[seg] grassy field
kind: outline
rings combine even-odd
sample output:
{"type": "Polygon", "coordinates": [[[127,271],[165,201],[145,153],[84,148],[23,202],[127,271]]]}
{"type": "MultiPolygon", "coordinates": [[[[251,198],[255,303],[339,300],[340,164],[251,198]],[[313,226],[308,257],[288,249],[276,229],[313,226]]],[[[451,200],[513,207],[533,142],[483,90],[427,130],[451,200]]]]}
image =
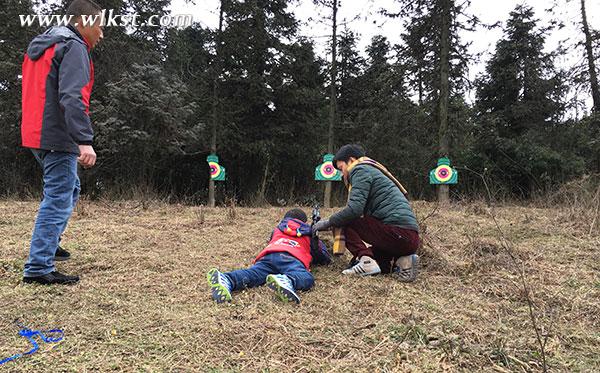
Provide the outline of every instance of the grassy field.
{"type": "Polygon", "coordinates": [[[64,328],[66,338],[58,344],[42,344],[39,353],[0,366],[0,372],[100,372],[113,371],[138,372],[270,372],[537,371],[543,368],[525,294],[520,283],[520,266],[515,264],[505,247],[511,247],[518,261],[523,263],[550,370],[600,372],[600,234],[593,222],[581,218],[568,209],[542,209],[508,206],[491,209],[480,203],[454,205],[447,209],[436,209],[434,204],[414,203],[425,232],[421,276],[414,284],[401,284],[390,277],[348,278],[340,275],[350,256],[338,258],[332,266],[314,268],[317,284],[312,291],[301,294],[302,302],[299,306],[280,303],[266,287],[236,293],[231,305],[215,305],[211,300],[204,273],[214,265],[225,271],[249,266],[285,209],[212,209],[155,203],[143,206],[135,202],[81,203],[62,242],[74,257],[58,269],[83,276],[80,284],[70,287],[22,286],[21,276],[38,202],[0,202],[0,359],[31,348],[25,338],[20,337],[13,320],[18,319],[34,329],[64,328]],[[510,242],[503,245],[503,239],[491,216],[495,216],[501,230],[510,242]]]}

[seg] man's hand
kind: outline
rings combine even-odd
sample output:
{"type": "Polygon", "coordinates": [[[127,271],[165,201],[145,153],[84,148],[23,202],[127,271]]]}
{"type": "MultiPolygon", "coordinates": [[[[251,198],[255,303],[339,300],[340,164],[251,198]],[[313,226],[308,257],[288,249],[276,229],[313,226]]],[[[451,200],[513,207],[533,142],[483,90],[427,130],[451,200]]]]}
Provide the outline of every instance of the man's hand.
{"type": "Polygon", "coordinates": [[[325,220],[321,220],[314,224],[312,228],[313,229],[313,233],[319,231],[323,231],[329,229],[331,226],[328,219],[327,221],[325,218],[325,220]]]}
{"type": "Polygon", "coordinates": [[[90,145],[79,145],[80,154],[78,158],[78,162],[86,169],[93,167],[95,165],[97,156],[92,146],[90,145]]]}

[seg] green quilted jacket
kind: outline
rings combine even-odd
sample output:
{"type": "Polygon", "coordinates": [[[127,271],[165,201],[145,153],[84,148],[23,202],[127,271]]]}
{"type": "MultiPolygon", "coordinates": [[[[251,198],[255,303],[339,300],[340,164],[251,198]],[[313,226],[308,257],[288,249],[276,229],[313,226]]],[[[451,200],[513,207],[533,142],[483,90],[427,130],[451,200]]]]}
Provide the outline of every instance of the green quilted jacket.
{"type": "Polygon", "coordinates": [[[408,200],[395,184],[377,168],[367,164],[359,164],[350,171],[349,180],[351,187],[347,206],[337,213],[331,216],[329,221],[333,226],[342,227],[348,224],[353,220],[365,215],[371,216],[381,221],[385,224],[412,230],[419,232],[417,220],[408,200]]]}

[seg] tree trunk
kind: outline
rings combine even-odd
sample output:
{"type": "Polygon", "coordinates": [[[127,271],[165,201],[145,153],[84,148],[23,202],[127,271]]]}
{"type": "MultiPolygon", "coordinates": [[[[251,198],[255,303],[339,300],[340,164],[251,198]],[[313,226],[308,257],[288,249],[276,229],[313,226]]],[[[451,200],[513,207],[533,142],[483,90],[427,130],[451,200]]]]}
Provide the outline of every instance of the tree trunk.
{"type": "Polygon", "coordinates": [[[422,107],[423,105],[423,98],[424,94],[423,83],[422,70],[419,66],[418,71],[418,101],[419,107],[422,107]]]}
{"type": "MultiPolygon", "coordinates": [[[[216,155],[217,149],[217,131],[219,115],[219,104],[218,81],[219,74],[221,73],[219,50],[220,50],[221,36],[223,24],[224,11],[223,8],[223,0],[222,0],[220,5],[219,18],[219,25],[218,32],[216,36],[215,59],[213,75],[213,90],[212,113],[212,121],[211,146],[211,153],[216,155]]],[[[215,207],[216,201],[216,194],[215,181],[211,178],[209,184],[208,207],[215,207]]]]}
{"type": "Polygon", "coordinates": [[[271,156],[267,155],[267,160],[266,165],[264,171],[263,178],[261,184],[259,195],[257,201],[260,205],[265,204],[266,200],[266,191],[269,178],[270,157],[271,156]]]}
{"type": "MultiPolygon", "coordinates": [[[[334,153],[334,132],[337,115],[337,88],[336,84],[337,78],[337,22],[338,0],[334,0],[332,6],[333,11],[332,20],[332,62],[330,80],[331,78],[330,107],[330,120],[328,134],[328,153],[334,153]]],[[[327,181],[325,186],[324,201],[324,205],[327,209],[331,207],[331,200],[332,182],[327,181]]]]}
{"type": "Polygon", "coordinates": [[[585,35],[585,45],[588,63],[593,102],[593,108],[596,113],[600,113],[600,92],[597,75],[595,68],[593,51],[592,44],[592,38],[587,20],[585,5],[585,0],[581,0],[581,10],[583,31],[585,35]]]}
{"type": "MultiPolygon", "coordinates": [[[[441,14],[442,18],[441,23],[440,60],[440,83],[439,106],[439,117],[440,121],[439,134],[439,157],[449,157],[448,122],[449,81],[449,61],[450,27],[450,0],[443,0],[442,5],[441,14]]],[[[449,185],[438,185],[438,203],[445,204],[449,202],[449,185]]]]}

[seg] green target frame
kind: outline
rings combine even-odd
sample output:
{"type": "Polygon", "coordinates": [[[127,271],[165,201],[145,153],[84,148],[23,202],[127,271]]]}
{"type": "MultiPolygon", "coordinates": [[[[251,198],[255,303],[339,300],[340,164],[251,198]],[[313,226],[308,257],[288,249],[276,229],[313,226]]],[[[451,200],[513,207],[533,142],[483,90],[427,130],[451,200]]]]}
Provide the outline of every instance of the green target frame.
{"type": "Polygon", "coordinates": [[[218,181],[226,181],[226,171],[225,167],[224,167],[219,164],[219,160],[218,155],[212,154],[207,157],[207,161],[209,165],[210,169],[210,176],[211,180],[218,181]]]}
{"type": "Polygon", "coordinates": [[[458,172],[454,168],[450,167],[451,163],[448,158],[444,157],[439,159],[437,168],[431,170],[429,175],[431,185],[449,185],[458,183],[458,172]]]}
{"type": "Polygon", "coordinates": [[[336,169],[332,162],[334,158],[334,154],[325,154],[323,157],[323,163],[316,167],[315,172],[315,180],[320,181],[342,181],[342,173],[336,169]]]}

